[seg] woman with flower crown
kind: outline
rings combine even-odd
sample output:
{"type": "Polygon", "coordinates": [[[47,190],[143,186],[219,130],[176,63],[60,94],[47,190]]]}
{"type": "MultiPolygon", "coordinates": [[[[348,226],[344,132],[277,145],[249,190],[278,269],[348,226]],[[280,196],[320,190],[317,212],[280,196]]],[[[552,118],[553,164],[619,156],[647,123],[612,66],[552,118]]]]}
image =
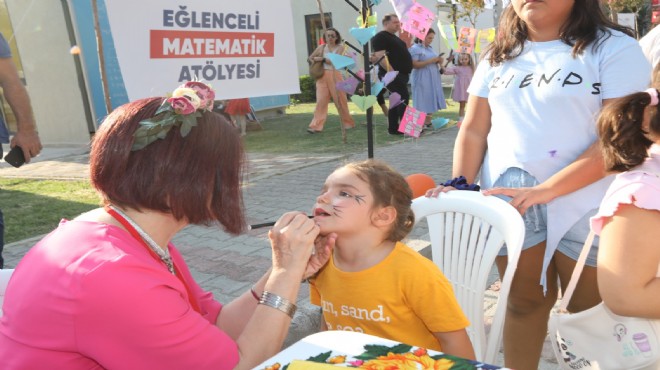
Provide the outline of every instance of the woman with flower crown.
{"type": "Polygon", "coordinates": [[[189,82],[174,91],[170,98],[149,98],[128,103],[114,110],[106,119],[93,139],[90,157],[91,182],[103,199],[103,207],[62,222],[56,229],[37,243],[18,265],[8,286],[0,326],[0,369],[35,369],[42,368],[71,369],[107,368],[136,369],[250,369],[280,350],[296,307],[294,303],[302,280],[314,274],[327,260],[335,237],[318,238],[319,228],[305,214],[293,212],[283,215],[268,233],[272,248],[272,267],[246,292],[231,303],[222,305],[196,283],[177,249],[170,241],[177,232],[189,224],[221,225],[228,233],[237,234],[246,230],[240,183],[245,156],[237,131],[222,117],[211,111],[215,93],[202,82],[189,82]]]}

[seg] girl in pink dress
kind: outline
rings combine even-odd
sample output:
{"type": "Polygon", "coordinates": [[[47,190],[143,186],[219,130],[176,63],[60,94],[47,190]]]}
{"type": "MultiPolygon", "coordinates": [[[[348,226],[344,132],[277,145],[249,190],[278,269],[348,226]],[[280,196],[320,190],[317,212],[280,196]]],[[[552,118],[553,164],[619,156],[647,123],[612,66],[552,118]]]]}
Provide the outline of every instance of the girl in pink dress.
{"type": "MultiPolygon", "coordinates": [[[[656,87],[624,97],[604,108],[598,123],[599,141],[607,170],[621,172],[610,186],[600,206],[598,214],[591,219],[591,226],[595,233],[600,235],[597,268],[598,287],[603,301],[611,311],[619,315],[660,320],[660,250],[659,246],[660,234],[660,115],[658,111],[658,85],[656,81],[656,87]]],[[[660,77],[660,68],[655,68],[655,75],[660,77]]]]}
{"type": "Polygon", "coordinates": [[[444,67],[441,73],[449,75],[455,75],[452,98],[455,102],[459,102],[459,121],[462,121],[465,114],[465,108],[468,97],[467,89],[468,89],[474,73],[474,64],[471,55],[467,53],[460,53],[458,57],[458,65],[451,67],[444,67]]]}

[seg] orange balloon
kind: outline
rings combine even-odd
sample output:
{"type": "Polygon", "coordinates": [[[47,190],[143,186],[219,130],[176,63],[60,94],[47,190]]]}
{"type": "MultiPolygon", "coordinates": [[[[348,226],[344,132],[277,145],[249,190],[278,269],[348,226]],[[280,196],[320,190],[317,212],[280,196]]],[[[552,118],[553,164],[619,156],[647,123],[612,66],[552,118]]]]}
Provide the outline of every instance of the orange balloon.
{"type": "Polygon", "coordinates": [[[419,173],[417,174],[412,174],[406,177],[406,180],[412,190],[413,194],[413,198],[416,198],[425,195],[426,191],[435,187],[436,186],[433,178],[428,175],[419,173]]]}

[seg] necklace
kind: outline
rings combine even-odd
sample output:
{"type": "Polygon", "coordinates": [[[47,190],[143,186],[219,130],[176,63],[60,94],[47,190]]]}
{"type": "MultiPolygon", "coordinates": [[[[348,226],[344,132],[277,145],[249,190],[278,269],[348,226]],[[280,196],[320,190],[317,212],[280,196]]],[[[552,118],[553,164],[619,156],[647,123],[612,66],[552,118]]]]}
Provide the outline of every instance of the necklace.
{"type": "MultiPolygon", "coordinates": [[[[173,262],[170,254],[168,249],[164,249],[158,246],[158,244],[133,220],[129,217],[122,211],[112,205],[109,205],[108,208],[113,211],[123,218],[123,221],[127,222],[131,226],[133,230],[137,232],[141,238],[149,248],[150,250],[154,252],[167,267],[171,273],[176,275],[173,262]]],[[[116,219],[126,227],[126,225],[119,218],[115,217],[116,219]]],[[[130,233],[130,228],[127,227],[130,233]]]]}

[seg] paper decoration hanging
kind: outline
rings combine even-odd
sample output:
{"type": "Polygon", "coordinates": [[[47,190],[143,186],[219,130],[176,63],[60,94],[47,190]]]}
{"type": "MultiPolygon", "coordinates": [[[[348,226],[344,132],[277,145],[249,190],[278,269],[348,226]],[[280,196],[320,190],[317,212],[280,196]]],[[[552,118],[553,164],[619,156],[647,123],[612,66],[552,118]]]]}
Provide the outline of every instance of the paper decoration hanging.
{"type": "Polygon", "coordinates": [[[431,120],[432,125],[434,129],[438,129],[443,127],[449,123],[449,119],[441,117],[437,117],[437,118],[431,120]]]}
{"type": "Polygon", "coordinates": [[[355,27],[350,29],[350,34],[358,40],[358,42],[362,45],[366,44],[375,34],[376,32],[376,26],[370,26],[372,27],[363,28],[359,28],[355,27]]]}
{"type": "Polygon", "coordinates": [[[424,123],[426,117],[426,113],[419,111],[411,106],[407,106],[400,124],[398,130],[398,131],[413,137],[417,138],[420,136],[424,123]]]}
{"type": "Polygon", "coordinates": [[[440,34],[446,45],[448,49],[453,50],[458,50],[458,44],[455,29],[453,25],[444,25],[438,20],[437,24],[440,34]]]}
{"type": "Polygon", "coordinates": [[[354,95],[351,97],[351,101],[357,105],[360,110],[365,111],[369,108],[376,104],[378,98],[374,95],[369,95],[365,97],[365,96],[354,95]]]}
{"type": "Polygon", "coordinates": [[[406,13],[410,10],[415,3],[415,0],[390,0],[390,2],[393,7],[398,18],[401,20],[406,13]]]}
{"type": "Polygon", "coordinates": [[[362,55],[352,50],[347,48],[349,47],[345,47],[345,50],[344,55],[351,58],[353,61],[354,65],[350,68],[354,70],[357,69],[360,64],[359,56],[362,55]]]}
{"type": "Polygon", "coordinates": [[[334,53],[327,53],[326,58],[330,60],[335,69],[339,70],[342,69],[355,65],[355,61],[352,58],[334,53]]]}
{"type": "Polygon", "coordinates": [[[425,38],[431,25],[436,17],[435,13],[426,8],[419,3],[415,3],[401,18],[402,30],[408,32],[414,36],[423,39],[425,38]]]}
{"type": "Polygon", "coordinates": [[[402,103],[402,100],[400,94],[395,92],[391,92],[388,99],[389,101],[389,109],[391,109],[397,106],[402,103]]]}
{"type": "Polygon", "coordinates": [[[376,95],[378,95],[383,88],[384,88],[384,84],[382,82],[378,81],[379,82],[372,83],[371,92],[371,94],[376,95]]]}
{"type": "Polygon", "coordinates": [[[386,87],[390,83],[395,79],[399,72],[397,71],[390,71],[385,74],[381,80],[381,81],[386,87]]]}
{"type": "Polygon", "coordinates": [[[466,53],[471,54],[474,49],[476,36],[477,34],[477,30],[473,28],[467,27],[462,27],[459,33],[458,38],[458,51],[461,53],[466,53]]]}
{"type": "Polygon", "coordinates": [[[350,95],[354,94],[355,91],[359,83],[359,81],[354,77],[350,77],[342,81],[338,81],[336,84],[336,88],[341,91],[343,91],[350,95]]]}
{"type": "MultiPolygon", "coordinates": [[[[377,13],[373,13],[373,14],[368,16],[367,19],[367,26],[377,26],[378,22],[377,13]]],[[[356,22],[358,26],[362,27],[364,24],[362,15],[361,15],[356,18],[356,22]]]]}
{"type": "Polygon", "coordinates": [[[494,41],[495,37],[495,28],[489,28],[487,29],[482,29],[478,31],[477,39],[475,47],[475,52],[478,53],[482,52],[488,45],[494,41]]]}
{"type": "Polygon", "coordinates": [[[484,8],[487,9],[492,9],[494,8],[496,4],[496,0],[484,0],[484,8]]]}

